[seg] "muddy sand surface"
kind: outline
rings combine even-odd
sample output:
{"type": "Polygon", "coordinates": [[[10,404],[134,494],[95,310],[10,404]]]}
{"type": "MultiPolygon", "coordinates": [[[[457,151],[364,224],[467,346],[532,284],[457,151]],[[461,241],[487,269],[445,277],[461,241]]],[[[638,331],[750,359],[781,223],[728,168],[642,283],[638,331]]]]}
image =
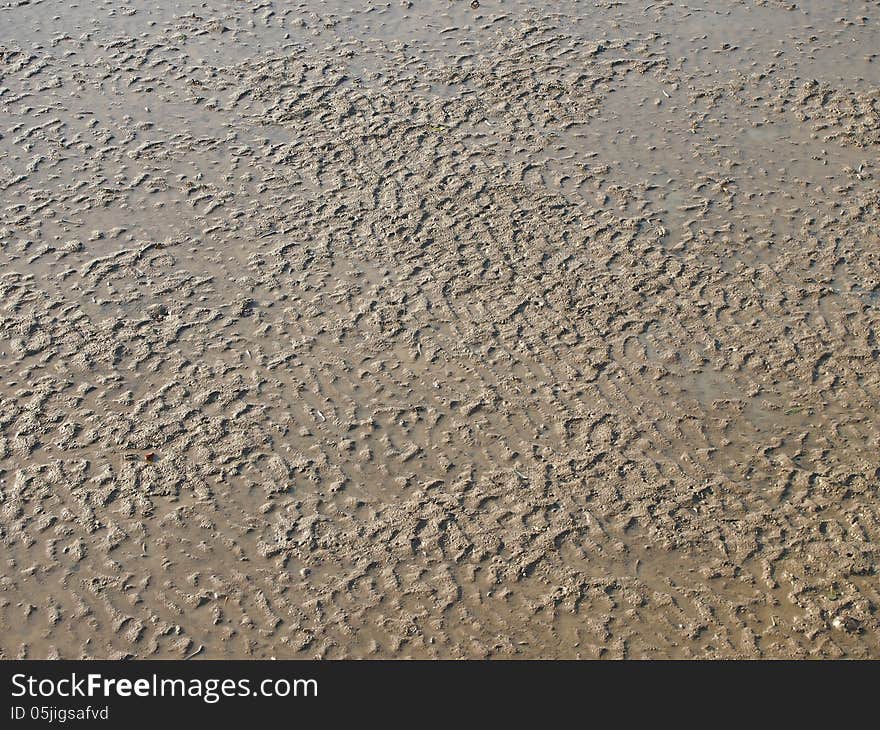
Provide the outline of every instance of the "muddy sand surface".
{"type": "Polygon", "coordinates": [[[249,2],[0,0],[0,655],[7,658],[438,657],[880,657],[878,553],[880,218],[880,3],[759,0],[249,2]]]}

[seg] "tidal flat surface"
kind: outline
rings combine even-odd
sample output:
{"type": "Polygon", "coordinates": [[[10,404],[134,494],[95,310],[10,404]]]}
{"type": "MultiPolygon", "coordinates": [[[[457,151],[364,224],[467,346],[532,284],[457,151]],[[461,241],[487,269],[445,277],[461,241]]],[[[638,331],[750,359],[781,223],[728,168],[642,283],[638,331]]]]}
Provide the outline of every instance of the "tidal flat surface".
{"type": "Polygon", "coordinates": [[[878,551],[880,536],[880,349],[880,5],[875,1],[684,0],[680,1],[195,2],[0,0],[0,656],[7,658],[880,657],[878,551]]]}

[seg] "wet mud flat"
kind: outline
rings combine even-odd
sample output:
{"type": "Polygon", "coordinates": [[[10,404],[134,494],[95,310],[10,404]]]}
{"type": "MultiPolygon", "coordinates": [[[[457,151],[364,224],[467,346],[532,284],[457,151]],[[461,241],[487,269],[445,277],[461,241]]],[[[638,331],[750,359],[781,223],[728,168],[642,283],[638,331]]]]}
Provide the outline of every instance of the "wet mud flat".
{"type": "Polygon", "coordinates": [[[439,657],[880,657],[878,559],[880,220],[880,8],[876,2],[516,2],[142,2],[0,2],[0,655],[6,658],[439,657]]]}

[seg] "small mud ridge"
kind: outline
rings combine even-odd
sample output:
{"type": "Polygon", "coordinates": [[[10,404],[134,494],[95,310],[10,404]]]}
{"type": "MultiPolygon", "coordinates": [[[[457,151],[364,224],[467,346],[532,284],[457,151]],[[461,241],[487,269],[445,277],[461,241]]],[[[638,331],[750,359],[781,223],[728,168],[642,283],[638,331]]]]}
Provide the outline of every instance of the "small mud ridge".
{"type": "Polygon", "coordinates": [[[437,657],[880,657],[880,479],[880,6],[874,1],[713,0],[348,2],[107,0],[91,3],[0,0],[0,656],[8,658],[437,657]]]}

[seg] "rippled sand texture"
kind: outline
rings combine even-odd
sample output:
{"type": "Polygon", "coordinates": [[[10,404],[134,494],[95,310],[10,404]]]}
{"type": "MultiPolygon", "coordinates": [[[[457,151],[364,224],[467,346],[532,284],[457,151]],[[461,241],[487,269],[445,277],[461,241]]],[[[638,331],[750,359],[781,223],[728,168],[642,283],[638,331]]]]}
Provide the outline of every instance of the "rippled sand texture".
{"type": "Polygon", "coordinates": [[[880,218],[880,8],[876,1],[499,2],[191,2],[0,2],[0,649],[4,657],[880,657],[878,561],[880,218]]]}

